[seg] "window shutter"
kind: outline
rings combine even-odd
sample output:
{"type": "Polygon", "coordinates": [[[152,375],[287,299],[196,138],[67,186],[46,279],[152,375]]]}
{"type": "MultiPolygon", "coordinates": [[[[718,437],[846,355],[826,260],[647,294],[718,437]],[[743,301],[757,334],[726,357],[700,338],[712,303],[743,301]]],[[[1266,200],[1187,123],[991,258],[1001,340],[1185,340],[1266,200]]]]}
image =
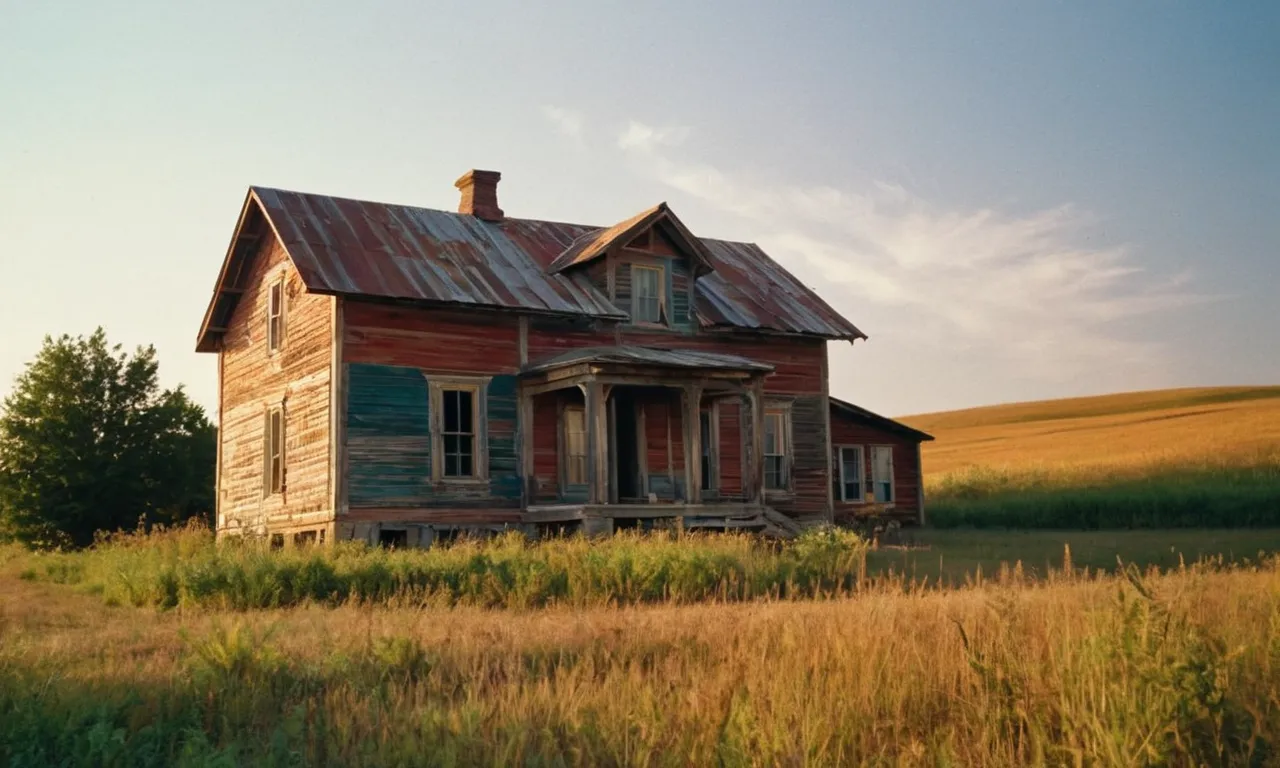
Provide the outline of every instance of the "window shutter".
{"type": "Polygon", "coordinates": [[[271,448],[270,444],[271,420],[271,413],[269,409],[263,413],[263,439],[262,443],[263,471],[262,475],[263,497],[270,495],[271,473],[271,448]]]}

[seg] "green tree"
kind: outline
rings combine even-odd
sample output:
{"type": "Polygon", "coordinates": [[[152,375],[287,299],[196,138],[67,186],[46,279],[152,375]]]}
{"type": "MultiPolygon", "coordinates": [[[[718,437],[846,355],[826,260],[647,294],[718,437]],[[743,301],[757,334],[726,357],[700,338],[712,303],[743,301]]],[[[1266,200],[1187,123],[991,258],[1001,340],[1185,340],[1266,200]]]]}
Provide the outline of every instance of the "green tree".
{"type": "Polygon", "coordinates": [[[181,388],[161,391],[158,385],[155,349],[139,347],[131,357],[118,344],[109,348],[105,332],[99,327],[90,337],[46,337],[41,350],[18,378],[0,413],[0,534],[36,547],[88,545],[98,530],[112,531],[157,523],[175,523],[212,513],[216,432],[200,406],[192,402],[181,388]]]}

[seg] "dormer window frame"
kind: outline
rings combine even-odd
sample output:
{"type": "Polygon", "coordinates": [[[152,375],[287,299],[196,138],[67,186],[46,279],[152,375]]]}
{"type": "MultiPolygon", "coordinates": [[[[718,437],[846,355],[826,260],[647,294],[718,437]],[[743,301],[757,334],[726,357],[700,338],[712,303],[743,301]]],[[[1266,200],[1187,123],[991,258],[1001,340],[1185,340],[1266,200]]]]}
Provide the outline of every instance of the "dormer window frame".
{"type": "Polygon", "coordinates": [[[631,306],[630,311],[632,324],[638,326],[666,328],[670,326],[669,298],[666,293],[668,265],[659,260],[649,261],[633,261],[625,265],[630,269],[631,285],[631,306]],[[640,296],[641,274],[655,276],[652,288],[656,292],[656,296],[640,296]],[[652,301],[656,299],[657,307],[657,318],[640,317],[641,299],[652,301]]]}

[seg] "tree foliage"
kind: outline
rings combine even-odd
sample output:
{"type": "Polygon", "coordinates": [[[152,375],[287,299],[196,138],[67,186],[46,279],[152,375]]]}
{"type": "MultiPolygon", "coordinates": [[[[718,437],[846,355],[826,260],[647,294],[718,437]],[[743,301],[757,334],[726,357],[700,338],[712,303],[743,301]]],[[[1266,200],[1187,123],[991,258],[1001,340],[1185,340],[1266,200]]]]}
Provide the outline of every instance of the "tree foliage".
{"type": "Polygon", "coordinates": [[[0,534],[36,547],[83,546],[92,543],[96,532],[135,528],[138,524],[173,523],[212,513],[214,491],[215,429],[200,407],[189,399],[182,389],[160,390],[157,377],[158,366],[154,347],[138,348],[132,356],[122,352],[120,345],[109,346],[105,332],[99,327],[90,337],[46,337],[40,351],[20,375],[0,414],[0,534]]]}

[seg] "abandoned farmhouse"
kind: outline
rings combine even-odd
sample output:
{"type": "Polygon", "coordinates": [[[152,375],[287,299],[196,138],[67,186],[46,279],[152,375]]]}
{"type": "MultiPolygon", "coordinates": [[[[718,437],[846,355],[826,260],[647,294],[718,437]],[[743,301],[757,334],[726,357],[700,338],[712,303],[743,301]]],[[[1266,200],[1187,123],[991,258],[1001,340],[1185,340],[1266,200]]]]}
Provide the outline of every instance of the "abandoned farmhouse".
{"type": "Polygon", "coordinates": [[[216,524],[219,536],[253,533],[293,542],[357,539],[398,546],[423,546],[465,531],[499,530],[608,532],[617,528],[661,525],[792,533],[809,524],[839,520],[872,508],[910,524],[924,522],[919,443],[931,436],[829,396],[827,343],[867,337],[754,244],[699,238],[663,203],[606,228],[506,217],[497,199],[498,172],[473,170],[460,177],[457,213],[258,187],[249,188],[198,335],[197,350],[218,356],[219,386],[216,524]]]}

